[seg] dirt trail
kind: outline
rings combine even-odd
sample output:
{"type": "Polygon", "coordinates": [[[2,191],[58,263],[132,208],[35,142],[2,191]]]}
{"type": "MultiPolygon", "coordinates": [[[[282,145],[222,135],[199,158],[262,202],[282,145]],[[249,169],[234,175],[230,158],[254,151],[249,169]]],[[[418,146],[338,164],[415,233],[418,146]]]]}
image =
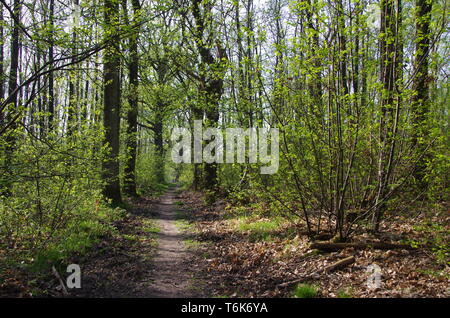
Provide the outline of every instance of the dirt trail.
{"type": "Polygon", "coordinates": [[[198,290],[192,286],[192,274],[189,269],[189,252],[186,248],[183,242],[183,234],[176,224],[176,214],[177,208],[175,204],[174,205],[176,189],[171,189],[161,197],[159,203],[154,206],[154,212],[156,212],[155,220],[160,228],[158,243],[157,253],[152,262],[154,267],[152,271],[152,283],[149,289],[149,297],[198,297],[198,290]]]}
{"type": "Polygon", "coordinates": [[[101,240],[87,255],[83,255],[70,261],[70,263],[80,264],[82,269],[82,289],[75,289],[70,292],[70,297],[141,297],[166,298],[181,297],[205,297],[203,288],[192,263],[195,262],[193,251],[185,246],[183,240],[190,234],[179,229],[176,223],[178,206],[174,203],[177,199],[177,188],[172,188],[156,202],[147,198],[141,198],[132,203],[129,215],[116,224],[118,235],[108,236],[101,240]],[[157,234],[153,232],[149,233],[144,224],[147,220],[157,224],[160,230],[157,234]]]}

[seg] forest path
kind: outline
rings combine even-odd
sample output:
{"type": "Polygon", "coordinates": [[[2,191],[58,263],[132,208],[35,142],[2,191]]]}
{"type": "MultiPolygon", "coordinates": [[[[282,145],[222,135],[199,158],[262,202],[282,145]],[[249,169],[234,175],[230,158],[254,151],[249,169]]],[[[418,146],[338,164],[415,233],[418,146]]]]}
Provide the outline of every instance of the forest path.
{"type": "Polygon", "coordinates": [[[148,292],[150,297],[199,297],[198,289],[192,286],[193,281],[193,277],[190,271],[189,252],[183,242],[185,235],[176,225],[178,207],[175,204],[177,189],[173,188],[167,191],[160,199],[158,203],[154,205],[153,210],[156,215],[154,219],[159,227],[157,252],[156,256],[152,259],[153,266],[151,278],[152,282],[148,292]]]}
{"type": "Polygon", "coordinates": [[[195,250],[186,245],[185,240],[190,236],[190,231],[183,226],[183,210],[176,201],[180,191],[176,188],[171,188],[156,200],[142,197],[130,202],[129,214],[115,224],[118,233],[103,238],[85,255],[80,255],[69,263],[80,264],[82,271],[82,288],[70,290],[70,297],[142,297],[163,298],[186,297],[206,297],[202,280],[198,278],[199,273],[195,269],[195,250]]]}

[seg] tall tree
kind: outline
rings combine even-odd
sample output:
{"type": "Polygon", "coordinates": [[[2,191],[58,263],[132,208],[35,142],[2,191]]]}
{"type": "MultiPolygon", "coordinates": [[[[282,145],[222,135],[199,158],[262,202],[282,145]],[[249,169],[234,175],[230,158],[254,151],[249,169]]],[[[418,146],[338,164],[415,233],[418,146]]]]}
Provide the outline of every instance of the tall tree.
{"type": "MultiPolygon", "coordinates": [[[[55,26],[54,22],[55,14],[54,15],[55,9],[55,0],[50,0],[49,7],[49,26],[50,30],[48,54],[49,66],[50,68],[53,67],[54,61],[54,53],[55,31],[55,26]]],[[[54,104],[55,106],[54,93],[54,72],[51,71],[48,76],[48,110],[49,116],[48,121],[49,131],[53,131],[55,124],[55,109],[54,104]]]]}
{"type": "MultiPolygon", "coordinates": [[[[199,94],[204,106],[204,112],[208,127],[217,125],[219,118],[219,102],[223,93],[224,77],[226,71],[227,57],[225,49],[222,46],[219,39],[216,39],[217,56],[214,56],[211,48],[215,45],[212,42],[211,30],[213,21],[212,4],[209,2],[204,2],[200,0],[193,0],[192,6],[192,10],[195,21],[195,26],[194,37],[201,62],[200,69],[201,69],[200,76],[201,80],[199,94]],[[200,8],[203,3],[203,10],[200,8]]],[[[204,169],[203,186],[207,189],[215,191],[218,183],[217,172],[217,163],[204,163],[204,169]]]]}
{"type": "MultiPolygon", "coordinates": [[[[399,97],[397,92],[399,76],[399,54],[400,36],[398,26],[401,11],[400,7],[396,7],[396,2],[393,0],[381,0],[381,7],[380,44],[380,80],[382,84],[381,95],[381,102],[379,130],[380,146],[378,161],[378,175],[374,214],[373,215],[373,227],[374,231],[378,231],[385,206],[389,182],[393,168],[393,164],[397,126],[400,104],[395,102],[399,97]]],[[[401,4],[398,1],[397,5],[401,4]]]]}
{"type": "Polygon", "coordinates": [[[130,56],[130,60],[128,64],[129,78],[130,82],[128,96],[129,109],[127,113],[127,129],[126,144],[128,153],[127,162],[125,167],[124,186],[124,192],[130,196],[137,196],[136,181],[136,170],[137,142],[137,134],[138,98],[139,94],[138,90],[139,60],[138,50],[139,28],[139,17],[141,6],[138,0],[132,0],[133,14],[133,29],[129,38],[130,56]]]}
{"type": "Polygon", "coordinates": [[[20,40],[20,28],[21,6],[20,0],[14,0],[13,5],[13,15],[14,15],[10,46],[10,65],[8,85],[8,95],[7,99],[9,103],[9,107],[7,110],[6,125],[10,125],[10,131],[5,138],[6,142],[4,169],[6,172],[5,176],[6,180],[2,183],[6,186],[1,190],[2,194],[9,195],[11,190],[12,183],[11,185],[12,174],[11,165],[13,153],[16,145],[16,140],[15,131],[17,120],[20,115],[20,111],[18,108],[18,99],[19,93],[18,78],[19,62],[20,40]]]}
{"type": "Polygon", "coordinates": [[[119,73],[120,63],[120,56],[115,46],[119,41],[118,31],[119,15],[119,4],[118,0],[104,0],[104,29],[106,36],[107,45],[105,48],[103,60],[104,68],[103,83],[104,87],[103,106],[103,121],[105,132],[104,144],[109,150],[109,158],[103,161],[103,179],[104,183],[103,194],[108,198],[112,200],[112,203],[116,205],[122,203],[119,175],[119,160],[120,110],[120,77],[119,73]]]}
{"type": "MultiPolygon", "coordinates": [[[[69,74],[69,97],[68,95],[69,102],[68,106],[67,131],[70,136],[76,127],[77,105],[77,100],[78,102],[76,91],[76,87],[80,80],[80,78],[75,70],[72,70],[69,74]]],[[[72,37],[72,63],[76,64],[75,63],[76,59],[77,47],[77,31],[76,27],[77,19],[76,14],[77,7],[79,4],[79,0],[73,0],[74,11],[72,37]]]]}
{"type": "MultiPolygon", "coordinates": [[[[3,10],[3,4],[0,4],[0,102],[4,97],[4,82],[5,78],[4,73],[4,30],[3,25],[4,21],[3,10]]],[[[2,121],[2,115],[0,112],[0,125],[2,121]]]]}
{"type": "Polygon", "coordinates": [[[412,100],[413,124],[413,134],[412,142],[416,147],[419,156],[415,171],[414,176],[418,183],[420,188],[424,189],[428,186],[425,179],[426,171],[426,165],[428,160],[426,150],[428,138],[426,138],[429,132],[429,126],[427,118],[429,114],[430,107],[429,102],[429,66],[430,36],[430,28],[432,4],[432,0],[416,0],[415,14],[416,24],[416,42],[414,66],[414,75],[413,88],[414,94],[412,100]]]}

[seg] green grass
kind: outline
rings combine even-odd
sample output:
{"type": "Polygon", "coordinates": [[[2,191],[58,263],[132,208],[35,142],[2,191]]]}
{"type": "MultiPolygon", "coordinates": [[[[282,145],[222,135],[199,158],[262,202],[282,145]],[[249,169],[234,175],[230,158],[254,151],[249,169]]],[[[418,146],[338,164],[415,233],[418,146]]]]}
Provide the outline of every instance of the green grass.
{"type": "Polygon", "coordinates": [[[70,257],[75,254],[85,254],[102,236],[109,235],[113,235],[117,233],[117,229],[112,225],[114,221],[122,219],[128,213],[124,210],[119,208],[112,208],[107,204],[102,204],[97,207],[96,213],[92,213],[89,209],[85,210],[81,207],[77,218],[70,221],[65,227],[53,232],[51,237],[46,241],[37,249],[22,259],[23,261],[18,265],[34,273],[45,272],[54,266],[59,270],[65,270],[62,265],[70,257]]]}
{"type": "Polygon", "coordinates": [[[181,231],[188,231],[192,230],[193,226],[186,218],[186,212],[182,210],[178,210],[177,209],[175,219],[176,217],[175,224],[181,231]]]}
{"type": "Polygon", "coordinates": [[[172,187],[171,184],[163,183],[158,183],[154,184],[148,185],[139,191],[140,194],[149,195],[154,198],[157,198],[166,192],[167,192],[168,189],[172,187]]]}
{"type": "Polygon", "coordinates": [[[62,261],[68,258],[71,254],[76,253],[84,254],[92,245],[98,241],[99,237],[106,234],[115,232],[115,229],[111,226],[107,225],[96,220],[88,220],[78,223],[80,224],[69,226],[60,236],[65,238],[48,244],[37,253],[32,263],[27,266],[33,272],[41,272],[52,267],[52,265],[58,266],[62,261]]]}
{"type": "MultiPolygon", "coordinates": [[[[177,228],[183,232],[187,232],[191,233],[195,232],[193,224],[189,222],[186,218],[186,211],[184,210],[177,210],[176,213],[176,217],[175,224],[177,228]]],[[[183,240],[183,242],[187,248],[196,249],[204,245],[205,244],[201,242],[190,238],[188,238],[183,240]]]]}
{"type": "Polygon", "coordinates": [[[205,259],[209,259],[211,256],[208,252],[204,252],[202,255],[203,258],[205,259]]]}
{"type": "Polygon", "coordinates": [[[156,234],[160,233],[161,230],[154,220],[146,219],[144,219],[142,228],[144,232],[152,234],[156,234]]]}
{"type": "Polygon", "coordinates": [[[316,298],[318,294],[318,289],[316,286],[307,284],[299,284],[294,291],[293,296],[297,298],[316,298]]]}
{"type": "Polygon", "coordinates": [[[122,237],[127,240],[132,241],[138,241],[138,238],[136,236],[127,234],[123,234],[122,237]]]}
{"type": "Polygon", "coordinates": [[[257,220],[247,217],[240,216],[239,218],[230,220],[234,228],[239,232],[248,234],[249,240],[252,241],[268,241],[272,240],[275,235],[279,234],[279,233],[283,226],[283,219],[279,217],[274,217],[270,219],[257,220]]]}
{"type": "Polygon", "coordinates": [[[446,279],[450,280],[450,274],[445,272],[445,268],[444,270],[424,269],[417,269],[416,271],[423,274],[430,275],[430,276],[439,278],[442,277],[446,279]]]}
{"type": "Polygon", "coordinates": [[[187,248],[196,249],[204,245],[205,245],[205,243],[192,239],[184,239],[183,242],[187,248]]]}
{"type": "MultiPolygon", "coordinates": [[[[142,222],[143,222],[142,229],[145,233],[149,234],[150,242],[151,246],[155,248],[158,246],[158,235],[161,231],[161,229],[155,220],[149,219],[143,219],[142,222]]],[[[150,259],[154,256],[152,254],[150,257],[144,256],[144,259],[150,259]]]]}

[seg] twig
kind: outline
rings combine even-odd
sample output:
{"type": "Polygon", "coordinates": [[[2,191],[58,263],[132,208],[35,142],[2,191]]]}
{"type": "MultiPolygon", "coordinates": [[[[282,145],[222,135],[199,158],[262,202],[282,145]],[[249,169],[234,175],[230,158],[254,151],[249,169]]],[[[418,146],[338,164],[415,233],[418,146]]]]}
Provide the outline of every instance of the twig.
{"type": "Polygon", "coordinates": [[[329,273],[335,270],[345,267],[354,263],[355,259],[354,255],[349,257],[345,258],[338,261],[332,264],[320,269],[309,274],[301,277],[300,278],[277,285],[277,288],[281,288],[288,287],[294,284],[301,282],[321,273],[329,273]]]}
{"type": "Polygon", "coordinates": [[[52,266],[52,271],[53,273],[57,278],[58,279],[61,286],[62,290],[64,294],[64,295],[68,296],[69,294],[67,290],[61,277],[58,272],[54,266],[52,266]]]}

